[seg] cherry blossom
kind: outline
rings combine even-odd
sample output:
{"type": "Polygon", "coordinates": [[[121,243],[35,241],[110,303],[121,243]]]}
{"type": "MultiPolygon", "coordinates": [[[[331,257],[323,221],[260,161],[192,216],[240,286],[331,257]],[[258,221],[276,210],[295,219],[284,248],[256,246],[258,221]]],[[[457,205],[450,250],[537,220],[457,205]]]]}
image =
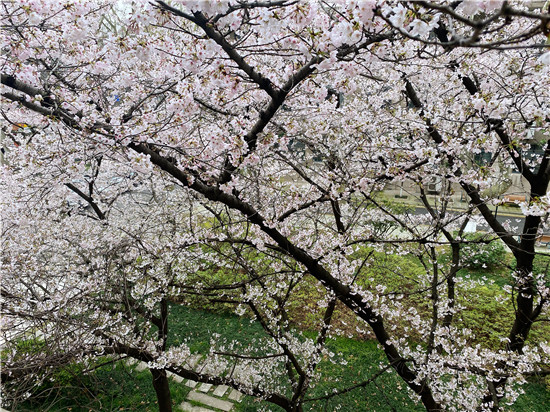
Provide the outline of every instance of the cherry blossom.
{"type": "MultiPolygon", "coordinates": [[[[61,365],[109,356],[116,360],[128,356],[148,364],[161,411],[172,410],[167,372],[206,383],[225,384],[290,411],[302,411],[312,406],[312,390],[321,378],[317,366],[322,362],[347,362],[326,348],[327,338],[339,335],[375,339],[386,358],[380,369],[397,375],[411,398],[430,410],[497,410],[517,400],[527,376],[545,372],[549,361],[548,340],[539,338],[540,319],[548,314],[548,274],[535,272],[536,241],[548,231],[550,81],[547,36],[548,12],[505,2],[289,1],[83,2],[60,3],[32,0],[3,4],[2,107],[2,308],[5,349],[2,376],[8,401],[16,402],[61,365]],[[513,321],[499,335],[499,347],[490,346],[461,320],[489,281],[461,275],[472,242],[505,244],[515,261],[498,302],[513,321]],[[191,349],[183,340],[169,347],[171,304],[206,308],[221,302],[240,316],[252,317],[265,330],[262,340],[246,346],[213,333],[203,370],[191,365],[191,349]],[[502,222],[497,212],[507,190],[521,190],[521,222],[502,222]],[[315,331],[301,334],[295,302],[306,293],[315,331]],[[383,196],[397,187],[423,209],[419,215],[383,196]],[[17,348],[22,338],[42,341],[44,352],[21,355],[17,348]],[[472,222],[484,226],[484,236],[472,241],[465,233],[472,222]],[[397,276],[404,283],[398,287],[387,279],[397,276]],[[458,210],[458,192],[465,201],[458,210]]],[[[334,390],[320,399],[331,402],[350,389],[333,380],[334,390]]]]}

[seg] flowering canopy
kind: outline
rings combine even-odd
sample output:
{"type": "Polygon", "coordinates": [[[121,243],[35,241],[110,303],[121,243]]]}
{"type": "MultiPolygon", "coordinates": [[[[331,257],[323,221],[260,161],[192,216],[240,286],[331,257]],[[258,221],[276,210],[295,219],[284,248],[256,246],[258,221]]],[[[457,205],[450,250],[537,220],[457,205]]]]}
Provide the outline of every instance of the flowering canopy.
{"type": "MultiPolygon", "coordinates": [[[[550,362],[548,342],[528,340],[535,321],[548,311],[548,278],[533,272],[536,239],[544,229],[549,208],[550,148],[547,135],[534,142],[532,131],[547,129],[550,115],[549,13],[496,1],[419,2],[367,1],[210,1],[109,3],[86,1],[70,3],[30,0],[3,4],[2,110],[5,163],[2,169],[3,211],[2,293],[5,322],[13,328],[5,339],[15,347],[17,339],[35,334],[52,349],[24,360],[15,350],[6,359],[2,379],[36,382],[35,370],[104,354],[124,354],[149,363],[158,396],[166,391],[166,370],[204,382],[229,384],[293,411],[307,406],[309,389],[314,386],[337,301],[363,323],[367,335],[378,340],[390,365],[427,410],[498,409],[501,402],[515,400],[518,382],[550,362]],[[473,284],[457,275],[468,240],[463,234],[468,219],[483,219],[491,231],[485,242],[499,238],[513,253],[516,261],[509,297],[502,305],[514,310],[513,320],[498,349],[471,345],[470,332],[457,324],[456,315],[466,309],[456,302],[476,292],[473,284]],[[167,346],[168,302],[187,302],[196,295],[234,305],[237,312],[254,314],[266,331],[265,349],[280,356],[253,356],[247,347],[240,358],[213,348],[205,371],[192,370],[187,345],[167,346]],[[425,269],[410,292],[367,278],[380,253],[416,255],[425,269]],[[306,283],[317,289],[318,336],[315,340],[295,337],[288,311],[293,294],[306,283]],[[497,219],[493,208],[508,180],[506,170],[514,170],[526,180],[526,196],[520,207],[526,216],[519,232],[497,219]],[[427,214],[404,214],[379,199],[386,184],[411,182],[427,214]],[[460,189],[469,197],[469,207],[457,214],[448,211],[453,192],[460,189]],[[224,371],[246,354],[250,368],[240,378],[228,377],[224,371]],[[436,202],[424,190],[434,178],[445,182],[436,202]],[[430,311],[414,306],[409,294],[418,295],[430,311]],[[453,253],[447,265],[437,257],[445,247],[453,253]],[[394,333],[391,328],[405,318],[409,326],[394,333]],[[490,162],[479,165],[475,155],[490,154],[490,162]]],[[[169,397],[159,406],[170,411],[169,397]]]]}

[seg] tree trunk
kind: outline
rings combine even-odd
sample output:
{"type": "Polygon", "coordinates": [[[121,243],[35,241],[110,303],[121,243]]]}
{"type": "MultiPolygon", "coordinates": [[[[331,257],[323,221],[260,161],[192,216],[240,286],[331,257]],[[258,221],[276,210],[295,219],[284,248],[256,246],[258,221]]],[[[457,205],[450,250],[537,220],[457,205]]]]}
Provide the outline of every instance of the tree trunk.
{"type": "Polygon", "coordinates": [[[170,389],[168,380],[167,375],[165,370],[154,369],[150,369],[152,374],[153,386],[155,390],[158,402],[159,412],[172,412],[172,405],[170,389]]]}

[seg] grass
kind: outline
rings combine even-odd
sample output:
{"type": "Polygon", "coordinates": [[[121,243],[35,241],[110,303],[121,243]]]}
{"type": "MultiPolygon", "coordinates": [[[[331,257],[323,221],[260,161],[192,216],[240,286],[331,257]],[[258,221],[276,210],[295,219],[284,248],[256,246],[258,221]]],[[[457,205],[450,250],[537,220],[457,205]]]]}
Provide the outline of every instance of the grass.
{"type": "MultiPolygon", "coordinates": [[[[180,306],[171,306],[171,313],[174,318],[171,327],[178,330],[168,341],[172,344],[186,343],[192,350],[205,354],[210,350],[210,341],[212,333],[219,334],[228,341],[236,341],[243,347],[262,339],[266,336],[260,325],[245,318],[229,314],[220,314],[195,310],[180,306]]],[[[336,388],[340,389],[358,384],[368,379],[379,370],[379,364],[384,362],[385,356],[374,341],[363,341],[345,338],[337,338],[327,340],[327,348],[334,353],[341,353],[339,361],[346,360],[347,364],[343,365],[338,362],[332,362],[327,358],[317,367],[322,376],[317,386],[311,391],[309,398],[317,398],[332,392],[336,388]]],[[[400,380],[393,371],[382,375],[376,382],[328,401],[320,400],[307,403],[306,410],[316,411],[321,410],[335,411],[337,405],[341,406],[341,411],[408,411],[423,410],[409,400],[400,380]]],[[[245,397],[241,403],[236,405],[236,411],[249,412],[258,410],[262,404],[266,408],[266,403],[259,403],[255,398],[245,397]]],[[[282,409],[270,404],[268,410],[277,411],[282,409]]],[[[315,334],[305,332],[306,337],[314,338],[315,334]]]]}
{"type": "Polygon", "coordinates": [[[518,399],[511,410],[521,412],[546,412],[550,411],[550,382],[547,377],[546,382],[543,378],[535,378],[522,388],[526,391],[518,399]]]}
{"type": "MultiPolygon", "coordinates": [[[[23,403],[17,406],[16,410],[23,412],[48,411],[56,412],[65,411],[82,412],[113,411],[158,411],[156,397],[150,372],[146,370],[139,372],[121,361],[116,363],[103,366],[86,375],[64,373],[60,381],[44,383],[32,397],[23,403]]],[[[174,404],[181,404],[191,389],[184,385],[172,383],[171,388],[172,399],[174,404]]]]}
{"type": "Polygon", "coordinates": [[[168,346],[180,345],[182,343],[186,343],[192,352],[196,352],[204,354],[208,353],[210,349],[211,338],[213,334],[218,334],[228,340],[234,340],[240,342],[243,346],[252,344],[257,340],[265,336],[261,325],[244,317],[239,317],[233,314],[202,311],[179,305],[170,305],[170,320],[169,329],[171,332],[168,338],[168,346]]]}
{"type": "MultiPolygon", "coordinates": [[[[374,341],[360,341],[340,337],[327,341],[327,348],[334,353],[341,353],[341,359],[347,360],[347,365],[325,361],[321,363],[318,367],[322,377],[318,385],[312,392],[311,397],[318,397],[331,393],[334,387],[340,389],[353,386],[366,381],[379,371],[379,365],[385,361],[385,356],[374,341]]],[[[413,403],[407,395],[403,383],[393,370],[389,370],[373,382],[363,387],[356,389],[345,394],[334,398],[330,401],[316,401],[308,405],[312,411],[325,410],[331,411],[340,406],[339,410],[352,412],[357,411],[422,411],[422,407],[413,403]]]]}

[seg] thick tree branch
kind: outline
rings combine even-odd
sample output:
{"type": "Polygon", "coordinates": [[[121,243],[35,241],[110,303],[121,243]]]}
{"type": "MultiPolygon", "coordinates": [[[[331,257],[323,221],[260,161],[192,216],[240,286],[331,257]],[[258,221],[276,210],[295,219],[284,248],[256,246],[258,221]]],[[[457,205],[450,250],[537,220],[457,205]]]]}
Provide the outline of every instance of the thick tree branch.
{"type": "Polygon", "coordinates": [[[106,216],[101,210],[97,204],[92,197],[87,195],[71,183],[66,183],[65,186],[66,186],[75,193],[87,202],[92,208],[97,215],[100,220],[105,220],[106,216]]]}
{"type": "Polygon", "coordinates": [[[241,70],[243,70],[254,82],[272,98],[276,97],[277,92],[271,81],[253,68],[244,59],[226,39],[221,33],[214,28],[214,26],[203,13],[197,11],[193,12],[193,16],[185,13],[169,5],[162,1],[156,0],[160,8],[169,12],[177,16],[182,17],[194,23],[200,27],[210,39],[214,40],[224,50],[231,60],[235,62],[241,70]]]}

